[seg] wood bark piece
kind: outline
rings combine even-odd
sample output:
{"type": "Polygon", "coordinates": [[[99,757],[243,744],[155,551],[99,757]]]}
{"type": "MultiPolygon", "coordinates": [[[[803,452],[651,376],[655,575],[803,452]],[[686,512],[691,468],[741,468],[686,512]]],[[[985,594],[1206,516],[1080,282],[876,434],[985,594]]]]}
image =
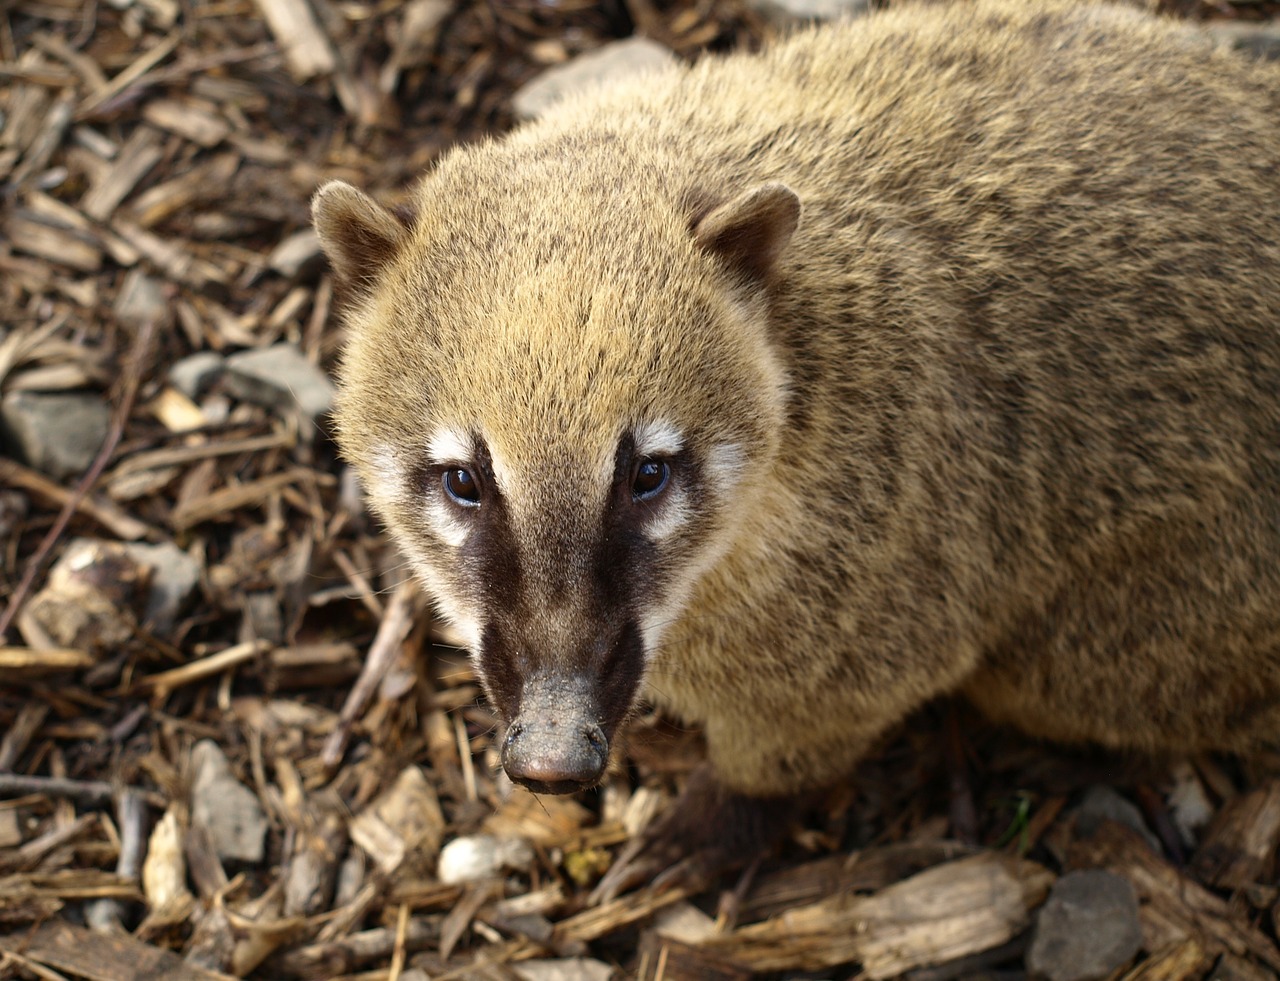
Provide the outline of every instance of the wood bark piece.
{"type": "Polygon", "coordinates": [[[752,886],[738,916],[744,922],[766,919],[792,907],[809,904],[834,894],[873,891],[937,864],[963,857],[971,852],[970,848],[954,840],[903,842],[846,854],[835,854],[759,876],[752,886]]]}
{"type": "Polygon", "coordinates": [[[143,118],[153,125],[177,134],[206,148],[216,146],[229,134],[231,127],[226,121],[215,113],[186,101],[164,99],[149,101],[143,110],[143,118]]]}
{"type": "Polygon", "coordinates": [[[1123,981],[1190,981],[1204,977],[1205,973],[1212,965],[1213,958],[1209,957],[1197,941],[1192,938],[1157,951],[1123,977],[1123,981]]]}
{"type": "Polygon", "coordinates": [[[386,873],[394,871],[411,855],[432,863],[439,852],[445,827],[445,819],[433,786],[419,767],[411,765],[402,770],[395,782],[351,823],[351,838],[372,857],[386,873]]]}
{"type": "Polygon", "coordinates": [[[751,966],[755,971],[817,970],[857,961],[868,979],[891,978],[914,968],[943,963],[1007,942],[1030,923],[1030,911],[1043,901],[1054,875],[1038,864],[995,853],[983,853],[926,870],[869,896],[838,895],[807,906],[794,908],[768,921],[741,928],[730,935],[703,945],[751,966]]]}
{"type": "Polygon", "coordinates": [[[747,981],[753,974],[750,968],[724,955],[662,936],[652,931],[645,931],[639,947],[639,963],[636,976],[639,981],[747,981]]]}
{"type": "Polygon", "coordinates": [[[122,147],[113,166],[104,174],[102,179],[85,194],[81,204],[82,210],[91,218],[100,222],[106,221],[145,175],[153,168],[163,155],[158,132],[148,126],[139,126],[122,147]]]}
{"type": "Polygon", "coordinates": [[[25,932],[0,939],[0,949],[12,948],[33,961],[58,970],[73,973],[91,981],[137,981],[143,977],[148,981],[232,981],[232,976],[192,966],[172,952],[142,943],[127,935],[103,935],[59,921],[52,921],[41,927],[32,935],[25,932]]]}
{"type": "Polygon", "coordinates": [[[1237,890],[1258,883],[1273,883],[1275,878],[1275,858],[1277,846],[1280,842],[1280,780],[1272,780],[1263,786],[1227,801],[1208,828],[1192,861],[1192,871],[1201,880],[1222,889],[1237,890]]]}
{"type": "Polygon", "coordinates": [[[307,0],[254,0],[283,51],[289,71],[296,81],[303,82],[318,74],[330,74],[336,69],[337,62],[328,37],[323,33],[307,0]]]}
{"type": "Polygon", "coordinates": [[[101,267],[103,258],[101,249],[77,233],[15,211],[4,224],[5,235],[15,249],[33,256],[85,273],[96,273],[101,267]]]}

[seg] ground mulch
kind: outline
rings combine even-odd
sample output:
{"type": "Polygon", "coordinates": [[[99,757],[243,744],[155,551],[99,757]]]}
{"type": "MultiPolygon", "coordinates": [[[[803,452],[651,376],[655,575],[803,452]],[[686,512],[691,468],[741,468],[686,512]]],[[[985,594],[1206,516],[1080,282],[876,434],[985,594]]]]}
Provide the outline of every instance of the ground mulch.
{"type": "MultiPolygon", "coordinates": [[[[219,380],[193,398],[172,384],[169,367],[198,352],[226,354],[288,342],[327,370],[341,344],[331,281],[308,227],[308,197],[327,178],[346,178],[390,202],[448,146],[509,128],[511,92],[545,67],[639,31],[682,55],[761,43],[772,28],[735,0],[375,0],[0,0],[0,392],[107,392],[113,415],[104,445],[85,474],[56,480],[0,449],[0,978],[513,978],[1022,977],[1036,909],[1065,872],[1104,868],[1130,883],[1140,902],[1141,946],[1113,977],[1250,979],[1280,976],[1276,847],[1280,840],[1278,760],[1151,760],[1062,751],[989,726],[962,705],[936,704],[907,722],[771,856],[697,894],[643,889],[599,905],[587,897],[614,857],[669,801],[703,754],[698,736],[649,713],[637,720],[606,786],[575,798],[538,798],[511,787],[496,767],[495,720],[455,639],[433,617],[364,508],[323,421],[245,399],[219,380]],[[151,574],[122,543],[176,544],[199,569],[195,595],[163,622],[145,612],[151,574]],[[264,824],[259,853],[230,854],[209,829],[247,794],[264,824]],[[73,644],[44,636],[31,612],[41,602],[78,619],[73,644]],[[1102,787],[1129,810],[1081,808],[1102,787]],[[75,541],[87,557],[55,573],[75,541]],[[470,862],[478,875],[444,874],[470,862]]],[[[1251,20],[1275,13],[1273,4],[1182,3],[1181,15],[1251,20]]]]}

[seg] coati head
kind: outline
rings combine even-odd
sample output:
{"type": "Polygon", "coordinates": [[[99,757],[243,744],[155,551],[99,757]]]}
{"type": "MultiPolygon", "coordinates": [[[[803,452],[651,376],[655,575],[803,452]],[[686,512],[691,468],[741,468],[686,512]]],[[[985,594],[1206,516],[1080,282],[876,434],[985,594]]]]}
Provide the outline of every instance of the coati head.
{"type": "Polygon", "coordinates": [[[452,155],[422,184],[413,215],[392,213],[346,183],[328,182],[313,198],[314,224],[345,294],[346,339],[336,420],[341,448],[358,469],[371,499],[443,612],[467,637],[479,677],[508,728],[501,760],[511,778],[539,792],[563,793],[595,784],[605,772],[611,739],[638,698],[646,666],[703,575],[744,531],[742,518],[773,480],[784,407],[784,378],[765,332],[772,265],[798,223],[799,199],[782,184],[763,184],[721,197],[620,190],[614,179],[537,179],[556,153],[495,167],[468,166],[468,157],[494,152],[492,145],[452,155]]]}

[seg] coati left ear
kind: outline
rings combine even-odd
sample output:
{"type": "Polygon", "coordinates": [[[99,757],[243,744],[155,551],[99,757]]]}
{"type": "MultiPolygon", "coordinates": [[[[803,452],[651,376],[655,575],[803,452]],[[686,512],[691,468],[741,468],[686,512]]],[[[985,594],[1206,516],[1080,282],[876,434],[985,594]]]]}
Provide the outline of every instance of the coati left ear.
{"type": "Polygon", "coordinates": [[[769,182],[757,186],[718,206],[693,221],[692,230],[696,242],[753,280],[766,279],[797,226],[801,209],[799,198],[791,188],[781,182],[769,182]]]}
{"type": "Polygon", "coordinates": [[[349,283],[359,282],[372,276],[398,252],[407,237],[407,225],[365,193],[342,181],[335,180],[322,185],[313,198],[311,208],[313,223],[323,249],[339,279],[349,283]]]}

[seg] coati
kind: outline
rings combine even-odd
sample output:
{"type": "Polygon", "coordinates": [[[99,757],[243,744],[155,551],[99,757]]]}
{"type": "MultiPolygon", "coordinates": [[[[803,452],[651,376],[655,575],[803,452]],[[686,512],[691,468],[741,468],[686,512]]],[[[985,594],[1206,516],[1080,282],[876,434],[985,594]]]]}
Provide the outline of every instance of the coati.
{"type": "Polygon", "coordinates": [[[707,801],[750,807],[841,780],[884,730],[935,695],[962,692],[988,714],[1045,737],[1117,747],[1246,750],[1280,733],[1280,71],[1213,48],[1192,30],[1119,6],[1039,0],[978,0],[949,6],[902,4],[846,24],[802,31],[763,54],[711,58],[571,100],[509,136],[445,154],[399,214],[335,180],[314,196],[315,228],[349,299],[336,421],[340,445],[443,612],[465,634],[486,690],[508,727],[501,755],[508,775],[538,792],[565,793],[600,781],[618,728],[644,693],[705,730],[712,773],[684,809],[686,829],[724,835],[707,801]]]}

